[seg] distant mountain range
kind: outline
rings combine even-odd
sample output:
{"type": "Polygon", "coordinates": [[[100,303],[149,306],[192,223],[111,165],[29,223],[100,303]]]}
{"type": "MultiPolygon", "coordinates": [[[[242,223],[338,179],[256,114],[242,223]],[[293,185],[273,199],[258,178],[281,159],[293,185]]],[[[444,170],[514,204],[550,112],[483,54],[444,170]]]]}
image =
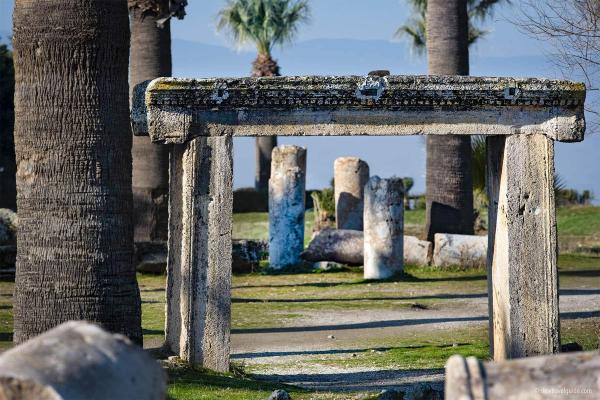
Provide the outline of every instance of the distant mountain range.
{"type": "MultiPolygon", "coordinates": [[[[296,43],[284,50],[275,48],[274,57],[280,65],[282,74],[287,75],[364,75],[373,69],[388,69],[393,74],[426,74],[426,59],[412,53],[406,43],[376,40],[319,39],[296,43]]],[[[238,51],[226,47],[179,39],[174,39],[173,44],[174,74],[181,77],[248,76],[255,54],[251,51],[238,51]]],[[[544,56],[479,57],[473,53],[471,63],[472,75],[529,76],[552,76],[552,68],[548,64],[544,56]]]]}

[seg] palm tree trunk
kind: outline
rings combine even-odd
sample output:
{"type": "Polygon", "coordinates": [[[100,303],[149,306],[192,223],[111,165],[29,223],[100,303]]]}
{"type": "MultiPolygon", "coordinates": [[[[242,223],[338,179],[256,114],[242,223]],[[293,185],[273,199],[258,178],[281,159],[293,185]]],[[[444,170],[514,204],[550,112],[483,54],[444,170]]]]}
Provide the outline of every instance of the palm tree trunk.
{"type": "MultiPolygon", "coordinates": [[[[458,136],[427,136],[426,187],[427,206],[426,229],[427,239],[433,241],[435,233],[452,233],[473,234],[473,203],[470,137],[458,136]]],[[[428,0],[427,15],[427,42],[429,75],[469,75],[468,27],[467,0],[428,0]]]]}
{"type": "MultiPolygon", "coordinates": [[[[271,165],[271,157],[272,151],[277,145],[277,136],[269,137],[257,137],[255,145],[256,149],[256,163],[255,186],[256,190],[267,195],[268,191],[268,182],[270,177],[271,165]]],[[[253,62],[252,77],[266,77],[279,76],[279,67],[276,61],[272,59],[270,55],[258,54],[257,59],[253,62]]]]}
{"type": "MultiPolygon", "coordinates": [[[[168,230],[168,167],[169,151],[168,146],[163,146],[152,144],[149,138],[135,136],[133,140],[133,178],[134,218],[134,238],[136,242],[149,241],[166,241],[168,230]]],[[[135,0],[135,7],[130,6],[131,40],[130,94],[135,85],[146,80],[162,77],[171,76],[172,72],[171,61],[171,48],[170,21],[166,22],[162,28],[157,27],[156,22],[159,16],[157,12],[147,11],[142,11],[143,2],[135,0]]],[[[169,0],[159,0],[163,9],[168,9],[169,0]]],[[[157,3],[157,0],[148,0],[152,3],[157,3]]]]}
{"type": "Polygon", "coordinates": [[[12,57],[5,45],[0,45],[0,189],[0,208],[8,208],[16,211],[16,183],[15,179],[16,167],[15,161],[13,129],[14,125],[14,106],[13,102],[14,94],[14,73],[12,57]]]}
{"type": "Polygon", "coordinates": [[[128,70],[129,36],[126,0],[17,0],[14,11],[15,113],[15,139],[17,166],[17,204],[19,212],[18,248],[14,311],[14,341],[20,343],[67,320],[88,320],[102,324],[108,330],[125,334],[138,344],[142,342],[140,299],[133,262],[132,194],[131,189],[131,136],[128,111],[128,70]]]}

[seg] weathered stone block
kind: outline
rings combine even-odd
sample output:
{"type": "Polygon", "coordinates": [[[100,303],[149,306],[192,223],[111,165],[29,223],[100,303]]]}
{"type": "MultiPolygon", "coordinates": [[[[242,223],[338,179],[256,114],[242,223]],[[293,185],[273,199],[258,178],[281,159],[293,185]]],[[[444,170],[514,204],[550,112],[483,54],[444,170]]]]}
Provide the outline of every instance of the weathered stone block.
{"type": "Polygon", "coordinates": [[[136,270],[143,273],[164,274],[166,270],[168,255],[168,247],[167,242],[137,242],[134,243],[136,266],[136,270]]]}
{"type": "MultiPolygon", "coordinates": [[[[363,265],[364,261],[364,235],[363,231],[349,230],[325,229],[316,233],[306,249],[302,254],[302,258],[307,261],[315,262],[328,261],[351,265],[363,265]]],[[[429,265],[431,262],[433,246],[431,242],[421,240],[413,236],[404,236],[404,248],[403,255],[405,264],[422,265],[429,265]]]]}
{"type": "Polygon", "coordinates": [[[125,336],[108,333],[97,326],[81,321],[71,321],[63,324],[3,353],[0,357],[0,399],[71,400],[79,399],[100,400],[110,399],[119,400],[139,399],[144,400],[163,400],[166,395],[166,375],[158,363],[140,348],[134,345],[125,336]]]}
{"type": "Polygon", "coordinates": [[[363,231],[353,230],[329,229],[325,229],[316,233],[306,249],[301,255],[304,260],[313,262],[328,261],[352,265],[363,265],[364,237],[363,231]]]}
{"type": "Polygon", "coordinates": [[[374,175],[365,186],[364,231],[364,279],[386,279],[402,272],[403,268],[403,252],[404,208],[403,203],[404,189],[402,179],[398,178],[382,179],[374,175]]]}
{"type": "Polygon", "coordinates": [[[582,399],[597,399],[600,392],[600,352],[579,352],[566,354],[529,358],[499,362],[481,362],[474,357],[464,358],[458,355],[451,356],[446,365],[445,390],[445,400],[461,400],[466,399],[481,400],[527,399],[532,400],[555,399],[563,400],[582,399]]]}
{"type": "Polygon", "coordinates": [[[439,267],[459,266],[464,267],[481,267],[486,265],[488,241],[487,236],[466,235],[454,234],[435,234],[434,244],[433,265],[439,267]]]}
{"type": "Polygon", "coordinates": [[[364,194],[364,187],[368,181],[370,176],[368,164],[359,158],[353,157],[342,157],[336,159],[334,163],[334,188],[336,219],[336,225],[338,229],[363,230],[364,194]]]}
{"type": "Polygon", "coordinates": [[[431,264],[433,253],[433,245],[430,241],[421,240],[414,236],[410,236],[404,235],[404,263],[409,264],[423,266],[431,264]]]}

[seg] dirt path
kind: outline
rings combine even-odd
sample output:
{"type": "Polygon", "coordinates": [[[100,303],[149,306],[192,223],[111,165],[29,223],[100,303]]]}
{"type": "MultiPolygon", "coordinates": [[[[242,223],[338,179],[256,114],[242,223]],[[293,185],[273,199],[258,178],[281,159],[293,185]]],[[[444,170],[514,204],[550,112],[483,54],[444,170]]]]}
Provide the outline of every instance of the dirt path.
{"type": "MultiPolygon", "coordinates": [[[[369,367],[323,365],[303,362],[324,355],[348,354],[353,355],[373,349],[356,343],[375,343],[379,340],[389,338],[417,337],[425,332],[431,336],[437,331],[445,331],[458,328],[481,327],[487,325],[487,297],[483,293],[464,299],[459,298],[445,300],[429,308],[395,309],[336,310],[327,312],[317,311],[303,313],[301,319],[295,319],[292,326],[272,328],[239,329],[232,332],[232,359],[244,364],[261,379],[275,380],[309,388],[335,390],[377,390],[388,387],[396,387],[413,383],[427,381],[441,385],[443,378],[443,370],[391,370],[369,367]]],[[[600,317],[600,289],[562,289],[560,299],[561,320],[600,317]]]]}

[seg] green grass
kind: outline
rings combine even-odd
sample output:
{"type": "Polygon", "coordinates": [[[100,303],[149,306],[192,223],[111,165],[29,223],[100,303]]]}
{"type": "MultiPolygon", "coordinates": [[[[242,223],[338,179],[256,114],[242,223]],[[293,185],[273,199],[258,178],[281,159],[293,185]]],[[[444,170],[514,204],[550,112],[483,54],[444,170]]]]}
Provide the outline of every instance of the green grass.
{"type": "MultiPolygon", "coordinates": [[[[260,213],[237,213],[233,215],[233,239],[268,240],[268,213],[260,213]]],[[[305,245],[307,245],[312,235],[312,228],[314,221],[314,215],[312,211],[307,211],[305,214],[305,245]]]]}
{"type": "Polygon", "coordinates": [[[591,236],[600,236],[600,207],[582,206],[578,207],[562,207],[557,210],[557,229],[560,235],[591,236]]]}
{"type": "Polygon", "coordinates": [[[393,337],[354,343],[355,347],[362,350],[351,353],[310,359],[304,362],[320,365],[351,367],[363,367],[402,370],[435,369],[443,369],[448,358],[456,353],[466,357],[473,356],[485,360],[489,359],[489,348],[486,324],[483,323],[468,329],[457,328],[443,331],[437,330],[430,332],[419,332],[418,336],[412,337],[393,337]]]}
{"type": "Polygon", "coordinates": [[[279,384],[257,381],[247,377],[230,374],[217,374],[209,371],[195,370],[184,368],[170,368],[168,372],[169,376],[169,385],[168,398],[174,400],[214,400],[218,399],[237,400],[266,400],[273,390],[280,389],[286,390],[294,400],[340,400],[367,399],[363,394],[355,393],[345,393],[317,392],[305,390],[295,387],[279,384]]]}
{"type": "Polygon", "coordinates": [[[12,297],[14,285],[12,282],[0,281],[0,351],[12,346],[13,330],[13,312],[12,297]]]}
{"type": "MultiPolygon", "coordinates": [[[[600,207],[583,206],[563,207],[557,209],[557,227],[560,239],[566,241],[571,241],[585,237],[592,238],[600,247],[600,207]]],[[[233,237],[239,239],[268,239],[268,213],[243,213],[233,215],[233,237]]],[[[404,213],[405,230],[407,234],[419,236],[423,234],[425,223],[425,210],[409,210],[404,213]]],[[[305,218],[305,242],[308,243],[312,234],[313,218],[313,211],[307,211],[305,218]]]]}
{"type": "MultiPolygon", "coordinates": [[[[378,282],[364,281],[361,268],[350,268],[336,273],[302,273],[290,275],[269,275],[253,274],[233,276],[232,326],[234,330],[291,326],[310,313],[346,310],[354,312],[422,306],[430,308],[459,306],[463,300],[436,298],[439,294],[474,293],[485,293],[487,285],[485,269],[438,268],[407,265],[403,276],[393,280],[378,282]]],[[[302,360],[303,365],[322,366],[409,369],[424,369],[441,368],[452,353],[488,359],[487,324],[483,322],[472,327],[441,330],[417,330],[409,336],[381,338],[353,343],[354,353],[338,353],[309,357],[302,360]]],[[[169,399],[266,399],[273,390],[283,388],[289,391],[294,399],[307,400],[369,399],[368,394],[318,392],[306,391],[273,383],[259,382],[241,374],[220,374],[174,367],[169,369],[169,399]]],[[[138,275],[142,301],[142,320],[145,344],[149,347],[158,347],[162,343],[164,322],[165,276],[138,275]]],[[[560,287],[600,288],[600,256],[562,253],[559,259],[560,287]]],[[[561,240],[566,237],[594,238],[600,235],[600,207],[577,207],[558,209],[558,227],[561,240]]],[[[563,343],[578,342],[586,350],[596,349],[600,344],[598,329],[600,317],[561,321],[561,339],[563,343]]],[[[267,215],[263,213],[234,214],[234,238],[267,239],[267,215]]],[[[12,294],[14,283],[0,282],[0,350],[12,346],[12,294]]],[[[416,231],[424,225],[424,210],[406,212],[405,223],[416,231]]],[[[312,214],[307,212],[306,239],[311,237],[312,214]]],[[[246,366],[247,372],[258,372],[262,366],[255,364],[246,366]]]]}

